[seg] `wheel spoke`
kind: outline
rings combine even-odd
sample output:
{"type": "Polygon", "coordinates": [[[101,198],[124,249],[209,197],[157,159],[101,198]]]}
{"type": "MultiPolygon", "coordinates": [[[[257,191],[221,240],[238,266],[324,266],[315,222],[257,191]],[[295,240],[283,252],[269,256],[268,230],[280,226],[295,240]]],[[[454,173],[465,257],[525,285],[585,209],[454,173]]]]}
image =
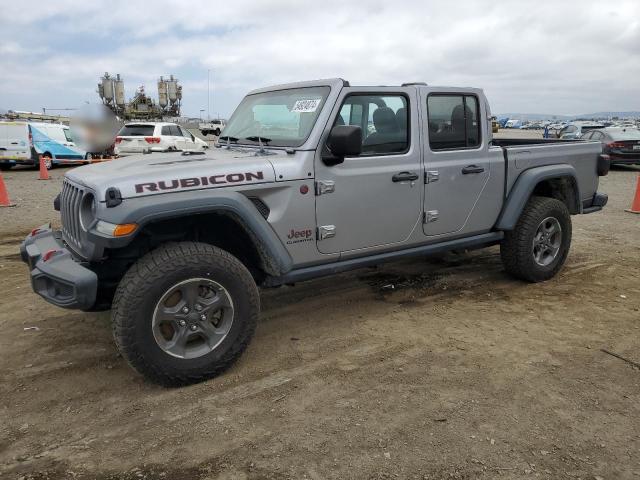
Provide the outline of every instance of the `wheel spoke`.
{"type": "Polygon", "coordinates": [[[191,283],[183,286],[180,290],[182,297],[182,299],[189,308],[189,309],[193,308],[198,298],[199,294],[199,285],[196,283],[191,283]]]}
{"type": "Polygon", "coordinates": [[[166,343],[165,349],[175,355],[175,356],[184,357],[186,352],[188,339],[191,332],[185,327],[180,327],[178,326],[175,332],[174,336],[170,341],[166,343]]]}
{"type": "Polygon", "coordinates": [[[225,328],[225,322],[219,327],[214,326],[210,321],[205,321],[200,323],[200,330],[206,338],[207,343],[211,349],[215,348],[221,340],[225,337],[228,332],[228,328],[225,328]]]}
{"type": "Polygon", "coordinates": [[[228,295],[224,292],[216,292],[215,296],[211,298],[205,298],[199,297],[198,302],[202,307],[202,313],[213,313],[217,311],[222,308],[230,307],[230,301],[228,295]]]}

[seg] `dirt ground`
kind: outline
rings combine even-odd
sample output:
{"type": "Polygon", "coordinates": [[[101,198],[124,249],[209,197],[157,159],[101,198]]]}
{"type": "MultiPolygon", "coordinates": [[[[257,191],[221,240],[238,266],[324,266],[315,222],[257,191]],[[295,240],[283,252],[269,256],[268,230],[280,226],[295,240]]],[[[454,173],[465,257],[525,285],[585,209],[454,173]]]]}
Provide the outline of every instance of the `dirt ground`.
{"type": "Polygon", "coordinates": [[[64,169],[54,169],[52,182],[39,182],[36,170],[10,171],[3,176],[17,207],[0,210],[0,277],[3,287],[0,316],[0,478],[13,479],[395,479],[521,479],[640,479],[640,369],[600,351],[604,348],[640,363],[640,217],[623,211],[630,205],[639,168],[618,168],[601,180],[601,190],[610,195],[606,211],[574,218],[574,241],[566,266],[556,279],[535,286],[514,280],[503,272],[497,248],[435,259],[407,261],[262,292],[263,312],[256,336],[240,361],[227,373],[212,381],[181,389],[166,389],[147,383],[117,355],[110,333],[109,313],[93,314],[57,309],[32,293],[17,245],[30,229],[57,217],[50,204],[59,189],[64,169]]]}

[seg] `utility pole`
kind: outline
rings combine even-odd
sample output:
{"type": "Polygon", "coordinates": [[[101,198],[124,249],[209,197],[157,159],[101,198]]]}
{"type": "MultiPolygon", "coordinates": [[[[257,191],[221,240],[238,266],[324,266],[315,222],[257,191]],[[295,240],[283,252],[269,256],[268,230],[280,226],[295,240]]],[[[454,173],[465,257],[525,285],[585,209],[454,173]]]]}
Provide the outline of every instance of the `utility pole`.
{"type": "Polygon", "coordinates": [[[209,122],[210,118],[210,69],[208,69],[207,82],[207,119],[209,122]]]}

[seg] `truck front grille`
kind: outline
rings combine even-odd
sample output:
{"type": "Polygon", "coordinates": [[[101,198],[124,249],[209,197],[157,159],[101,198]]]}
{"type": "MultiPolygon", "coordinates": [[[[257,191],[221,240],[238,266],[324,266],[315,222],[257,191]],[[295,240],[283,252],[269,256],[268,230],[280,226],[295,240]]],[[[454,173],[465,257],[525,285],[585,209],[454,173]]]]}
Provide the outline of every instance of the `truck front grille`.
{"type": "Polygon", "coordinates": [[[80,223],[80,208],[82,197],[84,193],[83,189],[70,183],[65,179],[63,184],[62,191],[60,195],[60,207],[63,237],[65,241],[75,247],[80,249],[81,243],[81,235],[82,229],[80,223]]]}

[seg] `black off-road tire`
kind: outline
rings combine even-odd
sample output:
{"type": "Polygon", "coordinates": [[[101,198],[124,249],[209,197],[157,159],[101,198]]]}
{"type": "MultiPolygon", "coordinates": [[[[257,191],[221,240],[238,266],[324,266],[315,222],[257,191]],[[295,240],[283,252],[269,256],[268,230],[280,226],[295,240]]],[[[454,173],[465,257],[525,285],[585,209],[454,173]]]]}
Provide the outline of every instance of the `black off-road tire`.
{"type": "Polygon", "coordinates": [[[530,282],[539,282],[552,279],[562,267],[569,252],[572,233],[572,225],[569,211],[563,202],[553,198],[532,196],[526,205],[514,229],[506,232],[500,248],[502,261],[506,271],[517,278],[530,282]],[[533,240],[539,225],[547,216],[557,219],[562,229],[562,234],[560,248],[556,257],[549,265],[543,266],[535,262],[533,251],[533,240]]]}
{"type": "Polygon", "coordinates": [[[250,273],[242,263],[228,252],[207,244],[193,242],[168,243],[142,257],[131,267],[122,279],[115,294],[112,309],[112,325],[114,338],[120,352],[132,367],[151,381],[166,386],[180,386],[199,382],[216,376],[231,366],[246,348],[256,328],[260,307],[260,301],[258,289],[250,273]],[[153,312],[158,301],[171,286],[190,278],[210,278],[224,287],[232,298],[235,309],[230,331],[218,346],[204,356],[190,359],[178,358],[170,355],[160,348],[154,337],[152,327],[153,312]]]}

